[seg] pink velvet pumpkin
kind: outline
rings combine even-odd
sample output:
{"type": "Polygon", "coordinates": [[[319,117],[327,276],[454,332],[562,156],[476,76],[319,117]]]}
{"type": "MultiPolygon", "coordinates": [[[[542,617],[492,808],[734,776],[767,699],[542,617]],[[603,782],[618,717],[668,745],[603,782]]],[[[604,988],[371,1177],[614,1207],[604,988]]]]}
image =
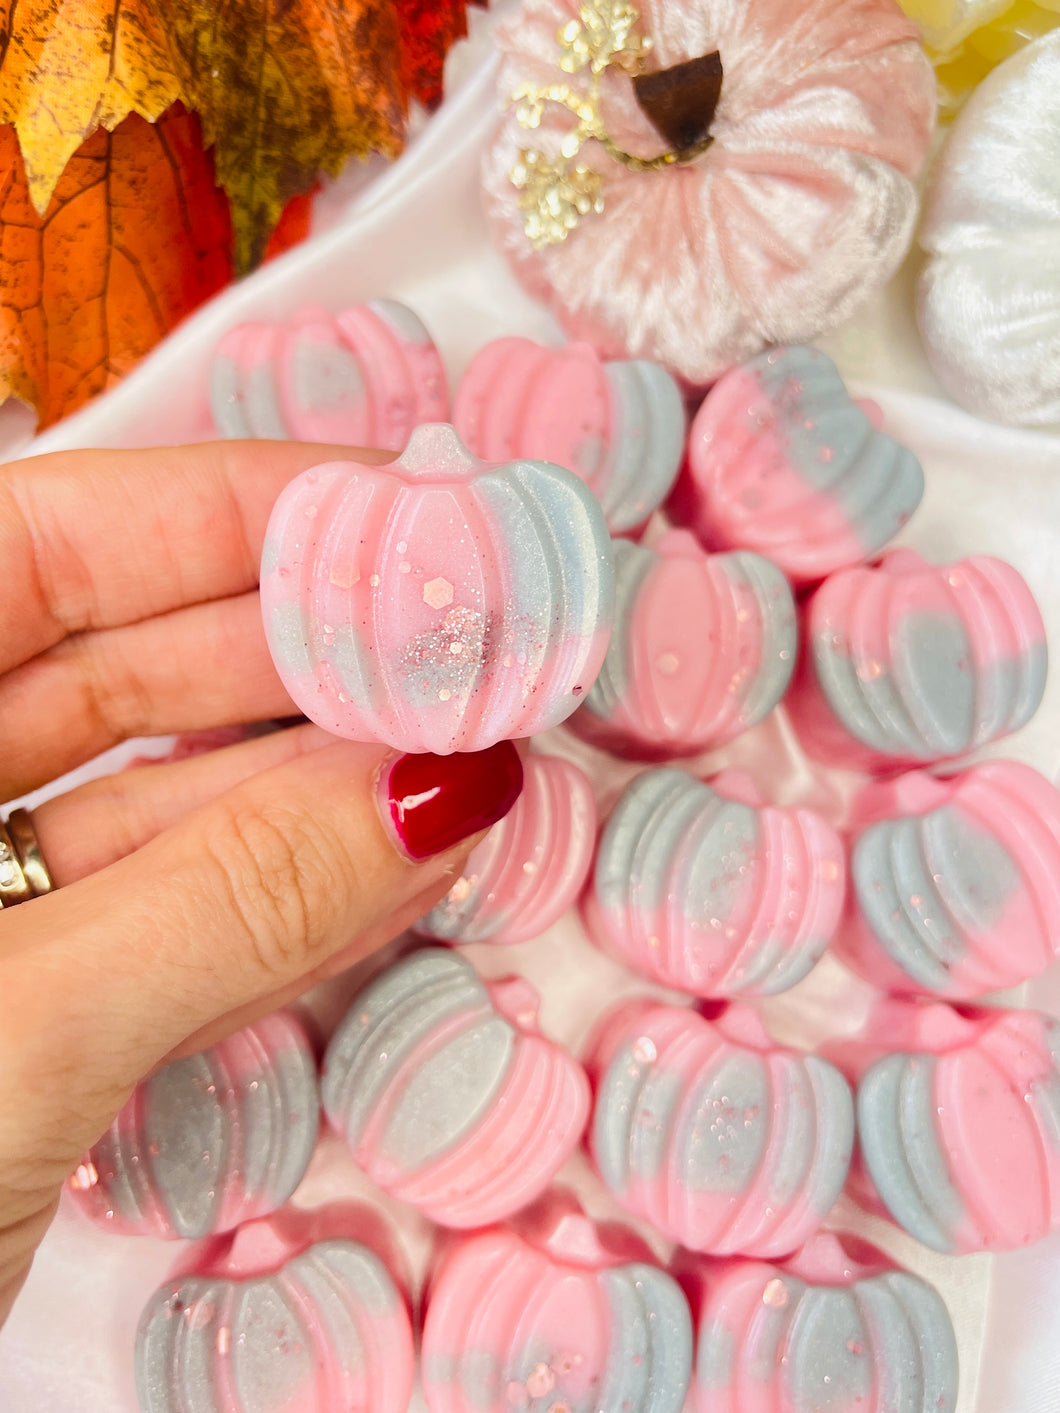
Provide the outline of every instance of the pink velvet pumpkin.
{"type": "MultiPolygon", "coordinates": [[[[526,0],[499,31],[501,123],[484,161],[485,201],[499,241],[527,289],[547,302],[571,336],[592,343],[602,355],[654,359],[692,384],[703,385],[771,343],[802,343],[844,319],[894,272],[909,244],[917,213],[916,181],[933,128],[936,84],[914,25],[891,0],[762,0],[734,5],[717,0],[639,0],[639,32],[653,42],[648,67],[659,70],[718,50],[724,72],[708,150],[693,160],[648,172],[631,171],[589,140],[576,159],[601,177],[602,212],[587,212],[563,241],[535,250],[524,228],[524,213],[511,174],[524,150],[537,150],[553,161],[576,119],[560,104],[546,102],[538,128],[520,125],[514,95],[524,85],[566,85],[582,96],[589,91],[589,69],[571,75],[560,68],[559,30],[579,22],[580,0],[526,0]]],[[[638,106],[629,74],[615,64],[603,74],[601,113],[610,138],[635,157],[655,157],[669,148],[638,106]]]]}

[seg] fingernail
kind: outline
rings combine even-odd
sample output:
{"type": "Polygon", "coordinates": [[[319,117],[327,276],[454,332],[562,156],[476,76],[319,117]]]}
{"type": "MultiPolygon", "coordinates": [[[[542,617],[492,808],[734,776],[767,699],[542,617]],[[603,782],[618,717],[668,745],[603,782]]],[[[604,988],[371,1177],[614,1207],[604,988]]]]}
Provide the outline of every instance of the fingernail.
{"type": "Polygon", "coordinates": [[[503,741],[485,751],[438,756],[430,753],[401,755],[383,771],[379,784],[380,806],[384,820],[403,852],[414,861],[443,852],[472,834],[497,822],[509,811],[522,790],[523,772],[520,757],[510,741],[503,741]]]}

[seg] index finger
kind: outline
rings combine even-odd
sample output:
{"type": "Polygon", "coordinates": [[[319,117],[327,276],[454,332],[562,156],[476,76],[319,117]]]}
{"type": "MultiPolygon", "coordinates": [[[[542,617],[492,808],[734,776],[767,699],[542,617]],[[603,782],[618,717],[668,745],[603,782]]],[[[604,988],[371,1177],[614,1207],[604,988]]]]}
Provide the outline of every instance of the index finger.
{"type": "Polygon", "coordinates": [[[0,562],[5,568],[5,592],[0,598],[0,673],[26,661],[73,633],[125,624],[200,602],[243,593],[257,584],[260,553],[270,509],[284,485],[303,470],[332,459],[386,461],[393,453],[285,442],[232,441],[150,450],[60,452],[12,463],[0,470],[0,562]]]}

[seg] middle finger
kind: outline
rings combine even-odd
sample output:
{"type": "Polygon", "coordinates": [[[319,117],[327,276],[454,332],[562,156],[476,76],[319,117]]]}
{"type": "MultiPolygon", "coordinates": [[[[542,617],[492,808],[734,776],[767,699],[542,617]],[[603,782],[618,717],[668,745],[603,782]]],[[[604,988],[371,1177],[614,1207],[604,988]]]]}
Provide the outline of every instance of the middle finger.
{"type": "Polygon", "coordinates": [[[4,751],[0,774],[0,799],[14,798],[60,776],[125,739],[210,728],[289,715],[294,709],[270,659],[262,624],[258,592],[200,604],[126,626],[78,634],[0,677],[0,719],[3,723],[4,751]]]}

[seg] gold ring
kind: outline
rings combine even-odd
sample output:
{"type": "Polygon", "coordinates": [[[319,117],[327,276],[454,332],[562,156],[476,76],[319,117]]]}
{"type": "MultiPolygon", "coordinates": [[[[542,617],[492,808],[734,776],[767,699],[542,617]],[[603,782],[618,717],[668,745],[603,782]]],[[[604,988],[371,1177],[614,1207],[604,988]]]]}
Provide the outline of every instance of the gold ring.
{"type": "Polygon", "coordinates": [[[6,822],[8,832],[27,880],[35,896],[40,896],[53,890],[55,886],[45,862],[29,811],[23,808],[18,808],[12,811],[6,822]]]}
{"type": "Polygon", "coordinates": [[[0,817],[0,908],[9,908],[51,891],[55,887],[44,861],[30,815],[25,809],[13,810],[7,821],[0,817]]]}

